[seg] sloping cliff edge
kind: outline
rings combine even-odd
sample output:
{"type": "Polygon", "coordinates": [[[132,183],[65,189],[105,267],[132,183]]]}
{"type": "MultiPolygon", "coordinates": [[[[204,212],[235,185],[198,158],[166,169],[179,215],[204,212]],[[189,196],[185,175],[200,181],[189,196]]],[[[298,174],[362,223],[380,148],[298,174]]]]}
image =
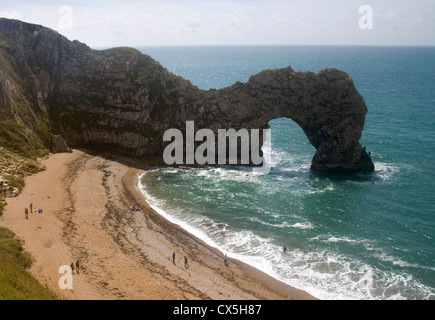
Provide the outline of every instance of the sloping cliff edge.
{"type": "Polygon", "coordinates": [[[195,129],[207,128],[216,133],[218,129],[266,129],[270,120],[282,117],[292,118],[303,130],[309,141],[317,150],[312,161],[311,170],[349,172],[371,171],[375,168],[369,156],[359,143],[364,125],[367,109],[364,100],[358,92],[351,78],[344,72],[333,68],[320,71],[316,74],[312,72],[296,72],[290,68],[267,70],[251,77],[247,83],[238,82],[231,86],[218,90],[200,90],[189,81],[171,73],[152,58],[132,48],[117,48],[101,51],[93,50],[78,41],[71,41],[54,31],[39,25],[0,18],[0,145],[14,152],[35,158],[53,148],[53,135],[61,135],[70,147],[82,147],[103,150],[128,156],[147,163],[162,164],[164,147],[169,143],[163,141],[163,134],[168,129],[174,128],[185,131],[186,121],[195,121],[195,129]]]}

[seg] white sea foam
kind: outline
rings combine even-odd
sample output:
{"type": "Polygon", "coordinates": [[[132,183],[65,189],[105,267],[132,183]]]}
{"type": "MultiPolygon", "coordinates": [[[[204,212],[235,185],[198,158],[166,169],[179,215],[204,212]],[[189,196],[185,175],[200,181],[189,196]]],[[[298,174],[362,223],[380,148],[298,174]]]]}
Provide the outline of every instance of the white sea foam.
{"type": "Polygon", "coordinates": [[[369,251],[375,251],[377,250],[375,242],[372,240],[361,238],[352,238],[347,236],[343,236],[327,234],[322,234],[311,238],[308,240],[315,242],[315,241],[319,241],[327,244],[330,243],[343,243],[355,246],[360,246],[366,250],[369,251]]]}
{"type": "Polygon", "coordinates": [[[299,222],[292,224],[286,223],[288,222],[274,223],[269,223],[262,220],[254,217],[255,218],[249,218],[248,220],[250,221],[259,223],[263,225],[270,226],[276,228],[289,228],[308,229],[312,229],[315,227],[309,222],[299,222]]]}
{"type": "Polygon", "coordinates": [[[362,242],[348,237],[338,237],[332,236],[325,240],[325,242],[333,243],[342,242],[344,242],[354,244],[362,242]]]}
{"type": "Polygon", "coordinates": [[[272,168],[278,169],[284,172],[309,172],[311,160],[309,158],[301,159],[300,155],[295,155],[290,153],[286,150],[281,150],[276,148],[271,151],[270,160],[271,158],[271,164],[272,168]]]}
{"type": "MultiPolygon", "coordinates": [[[[308,249],[291,248],[286,253],[282,252],[281,245],[274,242],[272,238],[266,238],[248,230],[236,230],[223,222],[218,222],[204,216],[198,215],[193,216],[180,209],[171,209],[163,199],[157,199],[147,192],[146,186],[139,184],[138,188],[141,190],[153,209],[170,221],[179,225],[187,231],[200,238],[208,244],[219,249],[230,257],[243,261],[294,287],[302,289],[321,299],[351,299],[355,300],[366,299],[407,299],[410,291],[419,299],[426,299],[433,298],[433,290],[421,284],[410,276],[393,271],[383,271],[349,256],[345,256],[328,249],[321,249],[317,246],[312,246],[308,249]]],[[[405,262],[380,252],[369,240],[333,235],[320,235],[310,239],[314,241],[319,241],[332,244],[341,242],[353,245],[361,245],[384,261],[386,260],[401,266],[406,266],[405,262]]],[[[294,228],[311,230],[314,226],[308,221],[299,221],[294,223],[282,222],[276,223],[262,221],[256,217],[250,218],[250,222],[256,222],[276,228],[294,228]]],[[[221,178],[233,178],[241,173],[233,173],[217,168],[210,172],[200,172],[202,176],[218,174],[221,178]]]]}
{"type": "MultiPolygon", "coordinates": [[[[400,172],[401,168],[399,165],[392,163],[374,162],[375,168],[375,175],[381,179],[381,181],[388,181],[392,179],[394,177],[400,172]]],[[[404,164],[401,169],[405,168],[404,164]]]]}
{"type": "Polygon", "coordinates": [[[302,222],[304,223],[299,222],[291,225],[288,225],[293,228],[306,229],[312,229],[315,227],[309,222],[302,222]]]}

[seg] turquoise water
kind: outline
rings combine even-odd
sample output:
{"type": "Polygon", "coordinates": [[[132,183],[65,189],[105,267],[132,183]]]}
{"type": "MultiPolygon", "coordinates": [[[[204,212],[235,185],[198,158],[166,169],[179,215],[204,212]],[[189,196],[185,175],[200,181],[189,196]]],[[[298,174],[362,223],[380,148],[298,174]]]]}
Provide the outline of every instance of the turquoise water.
{"type": "Polygon", "coordinates": [[[233,257],[247,262],[285,282],[307,291],[321,299],[435,299],[435,181],[435,76],[435,48],[415,47],[355,47],[289,46],[277,47],[266,46],[262,47],[190,47],[140,48],[174,73],[182,76],[201,88],[221,88],[239,81],[247,81],[250,76],[265,69],[291,66],[296,70],[318,71],[331,66],[344,70],[353,78],[369,109],[361,143],[371,152],[375,167],[374,173],[349,175],[315,174],[309,170],[314,150],[299,127],[289,119],[277,119],[270,122],[272,143],[265,147],[265,152],[271,154],[272,171],[267,175],[254,174],[248,168],[224,167],[205,169],[185,169],[161,168],[150,171],[141,177],[141,188],[152,205],[166,217],[233,257]],[[283,253],[282,246],[289,248],[283,253]]]}

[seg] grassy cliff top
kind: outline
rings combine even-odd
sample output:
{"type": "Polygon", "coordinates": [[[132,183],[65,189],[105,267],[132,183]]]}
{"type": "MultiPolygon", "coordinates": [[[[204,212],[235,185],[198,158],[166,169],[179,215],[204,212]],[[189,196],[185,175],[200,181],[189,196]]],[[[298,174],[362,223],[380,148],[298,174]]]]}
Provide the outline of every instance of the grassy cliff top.
{"type": "Polygon", "coordinates": [[[30,256],[27,252],[23,251],[22,243],[13,232],[4,228],[0,228],[0,300],[53,300],[57,298],[49,291],[38,282],[26,271],[31,265],[32,261],[30,256]]]}

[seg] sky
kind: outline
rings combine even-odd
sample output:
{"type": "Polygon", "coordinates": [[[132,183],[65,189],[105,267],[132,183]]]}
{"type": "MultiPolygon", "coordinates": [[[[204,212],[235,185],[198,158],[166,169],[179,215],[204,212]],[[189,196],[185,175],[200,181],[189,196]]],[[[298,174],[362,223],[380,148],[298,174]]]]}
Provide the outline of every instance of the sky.
{"type": "Polygon", "coordinates": [[[0,17],[10,18],[43,25],[59,32],[71,40],[79,40],[94,48],[125,46],[137,47],[142,46],[213,45],[430,45],[435,46],[435,0],[237,0],[135,0],[113,1],[94,0],[60,1],[48,0],[38,1],[0,0],[0,17]]]}

